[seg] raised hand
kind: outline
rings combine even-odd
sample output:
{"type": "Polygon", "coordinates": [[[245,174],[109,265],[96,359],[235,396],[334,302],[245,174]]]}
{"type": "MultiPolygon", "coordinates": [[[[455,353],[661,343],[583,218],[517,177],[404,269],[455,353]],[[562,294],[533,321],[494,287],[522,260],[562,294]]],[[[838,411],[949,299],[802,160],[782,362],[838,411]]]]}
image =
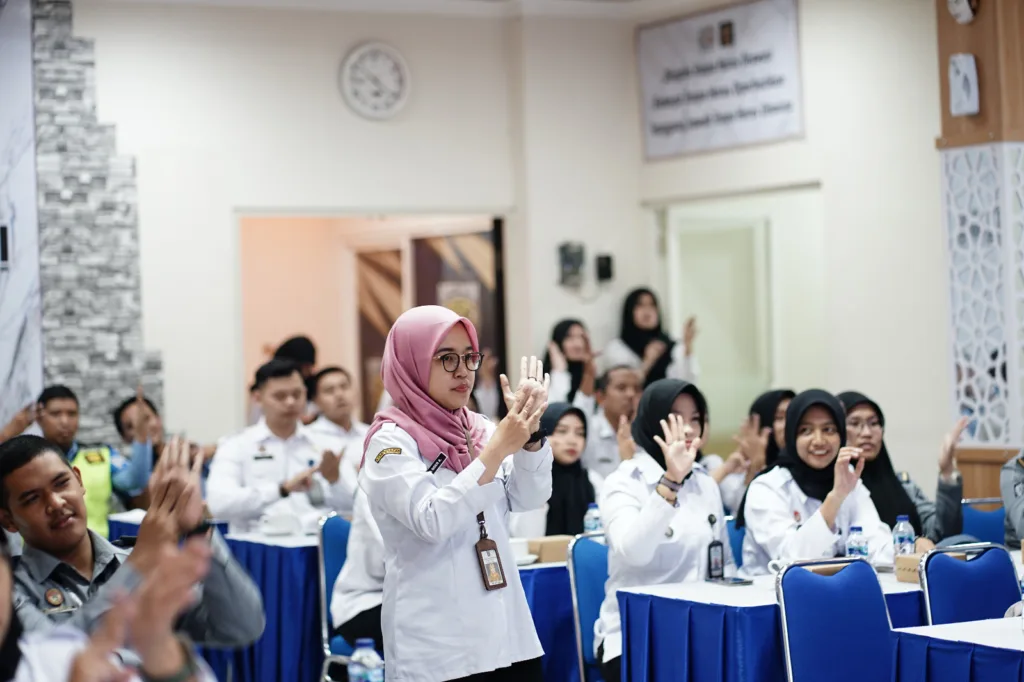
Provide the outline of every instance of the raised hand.
{"type": "Polygon", "coordinates": [[[631,435],[631,424],[626,415],[621,415],[619,421],[616,433],[616,437],[620,459],[625,460],[630,460],[634,457],[636,452],[635,443],[631,435]]]}
{"type": "Polygon", "coordinates": [[[0,434],[0,442],[13,438],[25,432],[32,424],[35,420],[37,415],[37,405],[34,403],[25,407],[14,415],[9,423],[5,426],[0,434]]]}
{"type": "Polygon", "coordinates": [[[137,388],[132,422],[133,428],[134,440],[139,443],[144,443],[150,440],[150,427],[153,416],[149,407],[144,400],[144,391],[143,387],[140,383],[137,388]]]}
{"type": "Polygon", "coordinates": [[[742,422],[738,436],[733,437],[740,451],[749,462],[752,469],[759,471],[765,466],[768,441],[771,433],[771,428],[767,427],[761,428],[759,415],[750,415],[742,422]]]}
{"type": "Polygon", "coordinates": [[[319,470],[319,465],[305,470],[281,485],[287,493],[303,492],[307,491],[312,487],[313,479],[313,475],[319,470]]]}
{"type": "Polygon", "coordinates": [[[564,354],[559,346],[555,341],[550,341],[547,348],[551,365],[549,369],[554,372],[568,371],[568,362],[564,354]]]}
{"type": "Polygon", "coordinates": [[[113,663],[117,651],[125,647],[129,628],[135,617],[136,605],[134,600],[121,596],[116,599],[114,605],[104,616],[102,620],[91,636],[88,645],[74,658],[67,682],[129,682],[132,678],[131,671],[123,669],[113,663]]]}
{"type": "Polygon", "coordinates": [[[691,427],[683,422],[679,416],[673,413],[669,415],[667,420],[661,420],[661,425],[664,438],[657,436],[653,436],[655,441],[661,449],[666,463],[666,473],[671,480],[681,483],[691,471],[698,451],[702,443],[699,437],[694,439],[688,448],[685,442],[692,433],[691,427]]]}
{"type": "Polygon", "coordinates": [[[694,341],[699,331],[696,322],[696,317],[691,316],[685,322],[683,334],[683,342],[685,354],[689,356],[692,352],[693,341],[694,341]]]}
{"type": "Polygon", "coordinates": [[[955,467],[955,450],[964,430],[966,429],[970,421],[968,417],[961,417],[950,432],[945,435],[939,460],[939,469],[942,476],[947,477],[951,475],[955,467]]]}
{"type": "Polygon", "coordinates": [[[321,460],[318,469],[319,473],[326,479],[328,483],[333,484],[337,482],[340,476],[340,464],[345,451],[335,455],[331,450],[325,450],[322,454],[321,460]]]}
{"type": "Polygon", "coordinates": [[[649,370],[665,352],[667,348],[667,344],[659,340],[655,340],[648,343],[644,350],[643,365],[645,370],[649,370]]]}
{"type": "Polygon", "coordinates": [[[543,373],[543,362],[534,356],[528,358],[524,356],[521,360],[520,367],[520,377],[515,392],[511,390],[510,383],[506,375],[502,374],[500,378],[501,390],[507,408],[511,410],[517,399],[522,395],[534,395],[541,399],[533,404],[547,403],[547,394],[550,383],[550,376],[543,373]]]}
{"type": "MultiPolygon", "coordinates": [[[[539,427],[540,417],[547,408],[546,395],[546,390],[542,389],[539,394],[529,390],[520,391],[514,394],[514,401],[509,408],[508,413],[499,423],[489,445],[494,445],[502,457],[512,454],[523,448],[532,435],[539,427]]],[[[503,384],[507,387],[507,379],[502,375],[503,384]]]]}
{"type": "Polygon", "coordinates": [[[203,538],[193,538],[186,542],[181,549],[170,547],[165,549],[160,564],[140,587],[136,595],[138,615],[131,627],[130,638],[132,646],[139,654],[145,671],[152,677],[164,677],[178,671],[184,662],[182,649],[174,634],[175,623],[194,600],[196,595],[193,586],[204,578],[208,571],[212,549],[203,538]]]}
{"type": "Polygon", "coordinates": [[[853,491],[861,477],[865,464],[865,460],[861,455],[863,450],[853,447],[844,447],[840,450],[834,466],[834,483],[832,492],[836,494],[840,503],[853,491]],[[850,468],[853,459],[857,459],[855,468],[850,468]]]}

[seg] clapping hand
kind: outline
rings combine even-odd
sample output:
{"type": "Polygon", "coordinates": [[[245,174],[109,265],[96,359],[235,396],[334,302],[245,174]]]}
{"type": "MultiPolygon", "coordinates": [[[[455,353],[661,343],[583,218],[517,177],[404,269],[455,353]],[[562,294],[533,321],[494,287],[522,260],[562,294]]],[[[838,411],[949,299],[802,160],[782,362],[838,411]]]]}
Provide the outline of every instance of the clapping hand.
{"type": "Polygon", "coordinates": [[[943,443],[939,461],[939,468],[941,476],[948,477],[953,473],[954,467],[954,456],[956,447],[961,437],[963,432],[967,427],[970,421],[968,417],[962,417],[945,437],[943,443]]]}
{"type": "Polygon", "coordinates": [[[167,496],[165,503],[169,505],[177,522],[179,533],[184,534],[196,528],[202,522],[204,514],[201,479],[204,458],[192,456],[190,443],[183,438],[175,436],[165,448],[157,467],[162,477],[173,483],[168,489],[173,491],[174,497],[167,496]]]}
{"type": "Polygon", "coordinates": [[[547,407],[547,393],[551,378],[543,373],[543,363],[535,357],[523,357],[520,366],[520,378],[515,392],[511,391],[510,383],[506,375],[502,374],[500,378],[502,393],[509,412],[499,424],[498,429],[503,439],[510,446],[517,444],[510,452],[515,452],[522,448],[534,433],[539,429],[540,419],[547,407]],[[521,438],[525,429],[525,437],[521,438]]]}
{"type": "Polygon", "coordinates": [[[655,435],[654,439],[661,449],[666,463],[666,472],[670,480],[681,483],[691,471],[702,442],[700,438],[694,438],[688,448],[686,442],[693,430],[689,425],[685,425],[680,417],[674,413],[669,415],[667,420],[661,420],[662,431],[664,438],[655,435]]]}
{"type": "Polygon", "coordinates": [[[345,451],[335,455],[331,450],[325,450],[322,454],[321,460],[318,469],[319,473],[332,485],[337,482],[340,476],[340,464],[345,451]]]}
{"type": "Polygon", "coordinates": [[[861,457],[862,449],[853,447],[844,447],[840,450],[834,466],[834,479],[833,492],[837,494],[839,501],[845,500],[854,489],[861,477],[865,464],[865,459],[861,457]],[[855,469],[850,467],[853,459],[857,460],[855,469]]]}
{"type": "Polygon", "coordinates": [[[132,678],[132,672],[122,668],[114,663],[116,652],[125,646],[129,627],[135,616],[136,606],[135,601],[122,595],[115,599],[114,605],[105,615],[99,625],[94,631],[87,645],[74,659],[67,682],[129,682],[132,678]]]}
{"type": "Polygon", "coordinates": [[[630,460],[634,457],[636,452],[635,443],[631,434],[631,423],[629,419],[626,415],[621,415],[619,419],[616,435],[620,459],[624,460],[630,460]]]}

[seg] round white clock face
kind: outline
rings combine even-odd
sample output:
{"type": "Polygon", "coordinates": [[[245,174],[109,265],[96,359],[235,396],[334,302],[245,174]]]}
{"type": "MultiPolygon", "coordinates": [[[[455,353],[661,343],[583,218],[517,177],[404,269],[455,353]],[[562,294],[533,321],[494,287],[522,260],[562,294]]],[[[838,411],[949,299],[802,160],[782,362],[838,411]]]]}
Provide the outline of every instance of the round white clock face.
{"type": "Polygon", "coordinates": [[[340,88],[347,103],[356,113],[369,119],[380,120],[390,118],[399,112],[408,98],[410,87],[409,70],[402,56],[394,49],[383,43],[369,43],[356,48],[347,56],[342,65],[340,77],[340,88]]]}

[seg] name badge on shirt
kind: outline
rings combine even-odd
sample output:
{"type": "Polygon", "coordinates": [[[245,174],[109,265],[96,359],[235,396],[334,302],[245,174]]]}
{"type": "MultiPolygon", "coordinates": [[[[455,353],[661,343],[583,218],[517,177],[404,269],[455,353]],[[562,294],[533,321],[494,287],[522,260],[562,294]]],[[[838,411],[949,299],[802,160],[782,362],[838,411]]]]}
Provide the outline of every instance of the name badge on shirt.
{"type": "Polygon", "coordinates": [[[253,455],[253,460],[256,461],[273,460],[275,456],[271,453],[261,451],[253,455]]]}
{"type": "Polygon", "coordinates": [[[483,512],[476,516],[480,527],[481,538],[475,546],[481,570],[485,590],[491,591],[503,588],[507,585],[496,543],[487,537],[483,512]]]}

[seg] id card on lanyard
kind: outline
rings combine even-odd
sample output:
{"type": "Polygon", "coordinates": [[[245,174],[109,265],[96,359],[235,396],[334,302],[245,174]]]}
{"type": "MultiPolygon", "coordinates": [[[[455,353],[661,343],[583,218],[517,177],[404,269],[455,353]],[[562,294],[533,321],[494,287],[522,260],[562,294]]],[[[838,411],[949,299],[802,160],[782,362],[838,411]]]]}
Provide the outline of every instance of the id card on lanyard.
{"type": "MultiPolygon", "coordinates": [[[[709,544],[707,549],[708,555],[708,579],[720,579],[724,577],[724,547],[721,541],[715,539],[709,544]]],[[[708,521],[712,531],[713,537],[717,520],[715,514],[709,514],[708,521]]]]}

